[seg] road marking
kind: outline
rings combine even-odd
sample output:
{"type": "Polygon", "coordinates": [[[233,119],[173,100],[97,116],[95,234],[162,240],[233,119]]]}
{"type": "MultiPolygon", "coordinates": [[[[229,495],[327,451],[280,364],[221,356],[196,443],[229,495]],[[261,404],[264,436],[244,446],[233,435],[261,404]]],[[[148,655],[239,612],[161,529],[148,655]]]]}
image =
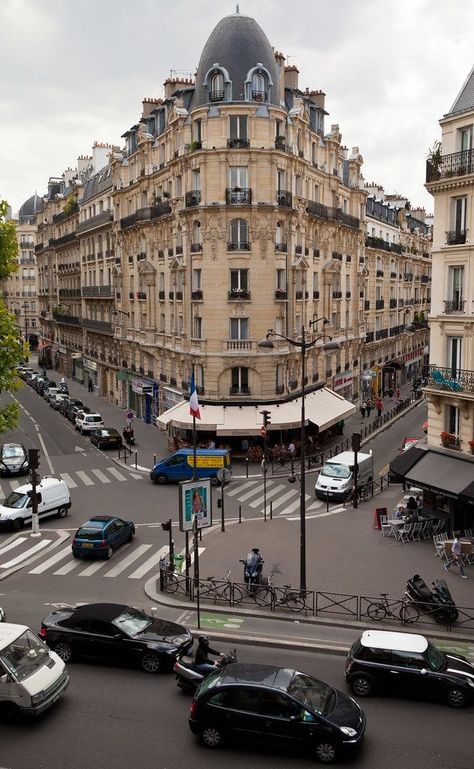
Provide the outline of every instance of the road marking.
{"type": "Polygon", "coordinates": [[[131,579],[139,579],[145,575],[149,570],[159,563],[160,559],[168,554],[169,550],[168,546],[163,546],[165,547],[160,548],[156,553],[147,560],[135,571],[128,577],[131,579]]]}
{"type": "Polygon", "coordinates": [[[77,485],[70,475],[67,473],[62,472],[60,475],[61,475],[62,480],[64,480],[69,488],[77,488],[77,485]]]}
{"type": "Polygon", "coordinates": [[[148,550],[153,546],[150,544],[144,544],[137,547],[135,551],[125,558],[115,567],[109,571],[104,574],[105,577],[114,577],[118,575],[128,567],[132,563],[139,558],[148,550]]]}
{"type": "Polygon", "coordinates": [[[80,446],[75,446],[75,452],[85,452],[85,448],[80,446]]]}
{"type": "Polygon", "coordinates": [[[254,481],[250,481],[236,487],[227,492],[226,491],[226,496],[234,496],[238,494],[242,491],[252,486],[254,486],[258,482],[254,481]]]}
{"type": "Polygon", "coordinates": [[[94,483],[84,471],[76,471],[76,475],[81,479],[86,486],[94,485],[94,483]]]}
{"type": "Polygon", "coordinates": [[[47,570],[48,568],[69,555],[71,555],[71,546],[70,544],[64,548],[57,553],[52,556],[47,560],[43,563],[37,566],[27,573],[34,574],[40,574],[47,570]]]}
{"type": "Polygon", "coordinates": [[[105,566],[109,559],[105,559],[96,561],[79,573],[79,576],[89,576],[95,573],[100,569],[105,566]]]}
{"type": "Polygon", "coordinates": [[[106,468],[109,473],[114,476],[117,480],[121,481],[125,481],[128,479],[120,473],[116,468],[112,467],[107,467],[109,468],[106,468]]]}
{"type": "Polygon", "coordinates": [[[218,629],[224,628],[238,630],[244,622],[244,618],[231,616],[227,616],[212,614],[208,614],[201,612],[200,618],[202,627],[218,629]]]}
{"type": "Polygon", "coordinates": [[[238,501],[241,502],[247,501],[249,499],[253,497],[257,494],[261,494],[262,490],[262,482],[261,482],[251,490],[248,492],[238,497],[238,501]]]}
{"type": "Polygon", "coordinates": [[[22,485],[22,482],[18,479],[13,479],[8,481],[10,486],[13,491],[17,488],[22,485]]]}
{"type": "MultiPolygon", "coordinates": [[[[272,497],[277,495],[286,487],[282,485],[279,485],[275,487],[268,490],[266,495],[267,501],[272,497]]],[[[256,501],[249,503],[249,507],[256,508],[264,502],[264,497],[263,495],[256,500],[256,501]]]]}
{"type": "Polygon", "coordinates": [[[279,515],[282,516],[286,516],[294,510],[298,509],[300,506],[300,501],[299,496],[294,502],[286,507],[285,511],[280,512],[279,515]]]}
{"type": "Polygon", "coordinates": [[[23,542],[27,540],[26,536],[25,538],[20,536],[15,541],[4,547],[0,549],[0,555],[2,555],[8,551],[16,547],[23,542]]]}
{"type": "Polygon", "coordinates": [[[32,547],[26,551],[10,561],[1,565],[1,569],[6,569],[16,565],[27,559],[32,555],[38,552],[44,548],[52,542],[52,540],[46,539],[42,540],[32,547]]]}
{"type": "Polygon", "coordinates": [[[272,507],[273,511],[277,508],[282,506],[289,499],[294,497],[296,493],[294,489],[292,489],[285,494],[281,496],[276,500],[272,502],[272,507]]]}
{"type": "Polygon", "coordinates": [[[71,560],[61,568],[54,572],[54,575],[63,575],[67,574],[71,571],[76,567],[78,566],[78,561],[76,560],[71,560]]]}
{"type": "Polygon", "coordinates": [[[140,481],[143,477],[144,476],[134,473],[130,473],[130,476],[135,479],[140,479],[140,481]]]}
{"type": "Polygon", "coordinates": [[[100,470],[96,469],[92,469],[91,471],[101,482],[105,484],[107,483],[111,483],[111,480],[103,473],[100,470]]]}

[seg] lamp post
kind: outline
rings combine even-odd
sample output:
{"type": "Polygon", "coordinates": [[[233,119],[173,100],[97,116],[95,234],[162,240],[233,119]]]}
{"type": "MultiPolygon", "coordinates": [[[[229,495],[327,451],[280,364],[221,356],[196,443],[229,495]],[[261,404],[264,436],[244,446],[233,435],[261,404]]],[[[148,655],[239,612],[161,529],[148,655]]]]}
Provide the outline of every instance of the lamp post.
{"type": "MultiPolygon", "coordinates": [[[[305,406],[306,352],[317,344],[325,335],[320,335],[307,342],[305,326],[303,325],[300,341],[275,332],[271,329],[267,331],[266,338],[257,344],[260,348],[272,349],[275,347],[270,337],[280,337],[301,351],[301,411],[300,422],[301,462],[300,487],[300,591],[306,591],[306,512],[305,508],[306,484],[306,472],[305,461],[306,457],[305,446],[305,406]]],[[[340,345],[329,337],[329,341],[320,348],[326,352],[334,352],[340,349],[340,345]]],[[[318,321],[329,322],[324,318],[318,318],[309,322],[310,327],[314,326],[318,321]]]]}

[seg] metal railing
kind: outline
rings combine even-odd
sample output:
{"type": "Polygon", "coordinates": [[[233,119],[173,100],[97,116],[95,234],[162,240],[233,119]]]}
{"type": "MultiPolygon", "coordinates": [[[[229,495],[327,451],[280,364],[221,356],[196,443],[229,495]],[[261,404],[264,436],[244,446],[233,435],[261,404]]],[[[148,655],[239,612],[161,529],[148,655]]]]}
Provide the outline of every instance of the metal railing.
{"type": "Polygon", "coordinates": [[[448,178],[466,175],[474,171],[474,149],[470,149],[448,154],[442,156],[437,164],[427,160],[426,167],[426,182],[438,181],[442,178],[448,178]]]}

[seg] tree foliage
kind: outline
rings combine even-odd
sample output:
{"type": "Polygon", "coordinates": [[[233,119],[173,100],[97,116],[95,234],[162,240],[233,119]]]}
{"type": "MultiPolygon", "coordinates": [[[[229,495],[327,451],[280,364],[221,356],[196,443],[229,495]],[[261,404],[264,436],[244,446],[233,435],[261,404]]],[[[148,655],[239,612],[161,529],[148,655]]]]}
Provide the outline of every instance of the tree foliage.
{"type": "MultiPolygon", "coordinates": [[[[6,309],[4,302],[0,298],[0,394],[5,391],[14,392],[18,386],[18,380],[14,367],[22,358],[22,343],[15,324],[15,316],[6,309]]],[[[16,257],[18,252],[18,245],[16,235],[15,223],[6,219],[8,207],[6,201],[1,200],[0,205],[0,279],[4,279],[17,269],[16,257]]],[[[6,402],[3,398],[0,407],[0,433],[15,426],[19,418],[19,405],[14,401],[6,402]]]]}

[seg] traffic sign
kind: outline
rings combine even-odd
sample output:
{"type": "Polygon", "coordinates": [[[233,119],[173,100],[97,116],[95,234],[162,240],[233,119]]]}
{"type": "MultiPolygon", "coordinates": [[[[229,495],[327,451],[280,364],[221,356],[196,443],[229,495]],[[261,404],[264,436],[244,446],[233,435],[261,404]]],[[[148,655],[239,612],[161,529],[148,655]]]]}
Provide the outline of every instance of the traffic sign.
{"type": "Polygon", "coordinates": [[[133,420],[135,417],[135,412],[131,411],[129,411],[126,416],[129,421],[133,420]]]}
{"type": "Polygon", "coordinates": [[[260,428],[260,432],[261,436],[265,438],[267,434],[267,430],[265,426],[263,426],[260,428]]]}
{"type": "Polygon", "coordinates": [[[220,483],[226,483],[230,481],[232,476],[232,471],[227,468],[221,468],[217,471],[216,476],[220,483]]]}

